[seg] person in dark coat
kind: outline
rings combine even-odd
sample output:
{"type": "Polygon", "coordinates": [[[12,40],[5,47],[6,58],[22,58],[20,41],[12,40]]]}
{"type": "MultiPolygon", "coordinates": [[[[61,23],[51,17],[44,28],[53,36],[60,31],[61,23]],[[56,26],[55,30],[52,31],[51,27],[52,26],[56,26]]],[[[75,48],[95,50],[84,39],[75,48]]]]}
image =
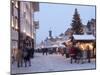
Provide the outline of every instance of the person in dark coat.
{"type": "Polygon", "coordinates": [[[48,53],[48,48],[46,48],[46,56],[48,53]]]}
{"type": "Polygon", "coordinates": [[[31,58],[34,58],[34,48],[31,48],[31,58]]]}
{"type": "Polygon", "coordinates": [[[47,48],[46,48],[42,48],[43,55],[46,54],[47,56],[48,50],[47,48]]]}
{"type": "Polygon", "coordinates": [[[30,61],[31,55],[30,57],[31,50],[30,49],[26,47],[23,51],[23,52],[24,59],[25,67],[27,67],[27,64],[28,62],[30,67],[31,65],[31,59],[30,61]]]}
{"type": "Polygon", "coordinates": [[[42,53],[44,56],[45,51],[43,47],[42,49],[42,53]]]}
{"type": "Polygon", "coordinates": [[[82,50],[80,48],[76,47],[75,46],[76,50],[76,61],[77,63],[82,62],[82,55],[83,57],[82,50]]]}
{"type": "Polygon", "coordinates": [[[91,52],[88,46],[87,48],[87,55],[88,63],[92,62],[91,61],[90,59],[91,55],[91,52]]]}
{"type": "Polygon", "coordinates": [[[28,50],[27,60],[29,64],[30,67],[31,65],[31,48],[28,48],[27,52],[28,50]]]}
{"type": "Polygon", "coordinates": [[[23,55],[25,66],[26,68],[27,64],[27,61],[28,57],[27,59],[28,53],[27,48],[24,48],[23,51],[23,55]]]}

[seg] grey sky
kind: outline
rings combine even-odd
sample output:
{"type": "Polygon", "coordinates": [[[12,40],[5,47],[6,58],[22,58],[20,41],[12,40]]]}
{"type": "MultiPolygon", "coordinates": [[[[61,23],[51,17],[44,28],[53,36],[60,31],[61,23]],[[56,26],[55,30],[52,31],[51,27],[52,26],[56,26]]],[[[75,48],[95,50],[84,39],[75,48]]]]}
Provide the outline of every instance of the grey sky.
{"type": "Polygon", "coordinates": [[[48,31],[51,30],[52,30],[52,34],[53,36],[57,36],[61,33],[65,32],[67,29],[68,28],[69,28],[72,21],[73,16],[75,9],[76,8],[77,8],[80,15],[80,16],[82,23],[86,25],[87,21],[91,19],[91,18],[95,18],[95,6],[82,6],[76,5],[60,4],[44,3],[40,3],[40,11],[38,12],[38,16],[34,17],[39,20],[39,29],[37,31],[36,36],[37,40],[36,38],[37,43],[39,43],[47,37],[48,37],[48,31]]]}

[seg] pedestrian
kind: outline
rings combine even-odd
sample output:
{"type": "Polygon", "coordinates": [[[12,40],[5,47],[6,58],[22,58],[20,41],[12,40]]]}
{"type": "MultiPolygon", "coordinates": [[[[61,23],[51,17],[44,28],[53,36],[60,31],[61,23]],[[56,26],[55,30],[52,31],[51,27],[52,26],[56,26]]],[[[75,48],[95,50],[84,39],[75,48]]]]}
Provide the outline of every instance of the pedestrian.
{"type": "Polygon", "coordinates": [[[87,52],[88,51],[84,50],[83,49],[82,54],[83,63],[85,63],[87,59],[87,52]]]}
{"type": "Polygon", "coordinates": [[[46,56],[48,53],[48,48],[46,48],[46,56]]]}
{"type": "Polygon", "coordinates": [[[56,54],[58,54],[58,47],[56,47],[56,54]]]}
{"type": "Polygon", "coordinates": [[[34,58],[34,48],[31,48],[31,57],[34,58]]]}
{"type": "Polygon", "coordinates": [[[26,68],[27,64],[27,60],[28,52],[26,46],[23,50],[23,55],[25,66],[26,68]]]}
{"type": "Polygon", "coordinates": [[[63,57],[64,55],[64,50],[65,49],[61,48],[61,53],[63,57]]]}
{"type": "Polygon", "coordinates": [[[71,57],[70,62],[72,65],[74,59],[74,62],[76,62],[76,50],[74,46],[72,46],[69,51],[70,55],[70,59],[71,57]]]}
{"type": "Polygon", "coordinates": [[[65,52],[65,57],[68,58],[69,56],[69,50],[67,46],[65,52]]]}
{"type": "Polygon", "coordinates": [[[17,49],[16,58],[17,63],[17,67],[22,67],[23,65],[23,57],[22,50],[21,49],[17,49]]]}
{"type": "Polygon", "coordinates": [[[43,55],[46,54],[46,56],[48,52],[48,48],[42,48],[43,55]]]}
{"type": "Polygon", "coordinates": [[[26,51],[28,51],[27,60],[29,64],[30,67],[31,65],[31,53],[32,55],[30,46],[28,46],[28,50],[26,51]]]}
{"type": "Polygon", "coordinates": [[[87,55],[88,63],[92,62],[91,61],[90,59],[91,55],[91,52],[89,48],[89,45],[87,48],[87,55]]]}
{"type": "Polygon", "coordinates": [[[30,67],[31,66],[31,62],[30,57],[31,59],[31,53],[30,55],[31,51],[28,47],[29,46],[25,47],[23,53],[25,66],[26,68],[28,63],[30,67]]]}
{"type": "Polygon", "coordinates": [[[45,52],[43,47],[42,49],[41,47],[42,51],[43,56],[45,52]]]}
{"type": "Polygon", "coordinates": [[[16,59],[15,56],[16,58],[15,53],[15,48],[12,49],[11,57],[12,65],[16,60],[16,59]]]}
{"type": "Polygon", "coordinates": [[[77,47],[75,47],[76,49],[76,62],[78,63],[82,62],[80,63],[83,63],[82,54],[83,54],[81,49],[77,47]]]}

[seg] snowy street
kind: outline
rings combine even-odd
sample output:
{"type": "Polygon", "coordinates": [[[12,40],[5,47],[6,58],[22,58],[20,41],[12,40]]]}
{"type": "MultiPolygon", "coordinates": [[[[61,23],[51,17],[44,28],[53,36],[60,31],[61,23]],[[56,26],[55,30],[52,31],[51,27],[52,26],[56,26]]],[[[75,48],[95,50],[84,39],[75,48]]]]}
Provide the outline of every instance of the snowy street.
{"type": "Polygon", "coordinates": [[[47,55],[42,55],[42,53],[35,53],[35,56],[32,60],[31,58],[32,66],[31,67],[27,66],[29,67],[23,67],[25,66],[18,68],[17,67],[16,63],[12,64],[11,70],[12,68],[12,74],[21,73],[27,73],[42,72],[46,72],[57,71],[72,70],[87,69],[95,69],[96,68],[95,64],[95,60],[94,59],[90,60],[93,61],[91,63],[87,63],[87,62],[83,64],[78,64],[76,63],[70,64],[70,59],[65,57],[66,56],[63,56],[59,54],[49,54],[46,56],[47,55]]]}

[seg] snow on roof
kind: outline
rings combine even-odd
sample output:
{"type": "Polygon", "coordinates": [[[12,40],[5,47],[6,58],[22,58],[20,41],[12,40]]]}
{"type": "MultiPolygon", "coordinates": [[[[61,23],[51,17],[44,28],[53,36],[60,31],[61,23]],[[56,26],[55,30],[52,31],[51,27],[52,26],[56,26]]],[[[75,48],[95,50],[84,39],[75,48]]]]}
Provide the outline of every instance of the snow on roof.
{"type": "Polygon", "coordinates": [[[61,47],[65,47],[65,45],[61,44],[58,45],[61,47]]]}
{"type": "Polygon", "coordinates": [[[77,40],[95,40],[95,37],[92,35],[73,35],[74,39],[77,40]]]}
{"type": "Polygon", "coordinates": [[[52,47],[59,47],[59,46],[55,44],[56,45],[52,45],[52,47]]]}
{"type": "Polygon", "coordinates": [[[62,36],[58,36],[58,38],[62,38],[62,36]]]}

